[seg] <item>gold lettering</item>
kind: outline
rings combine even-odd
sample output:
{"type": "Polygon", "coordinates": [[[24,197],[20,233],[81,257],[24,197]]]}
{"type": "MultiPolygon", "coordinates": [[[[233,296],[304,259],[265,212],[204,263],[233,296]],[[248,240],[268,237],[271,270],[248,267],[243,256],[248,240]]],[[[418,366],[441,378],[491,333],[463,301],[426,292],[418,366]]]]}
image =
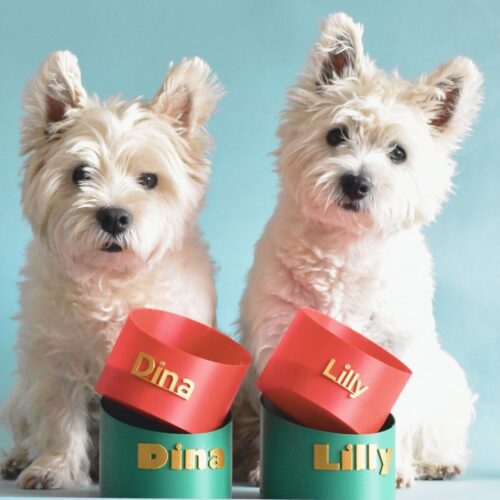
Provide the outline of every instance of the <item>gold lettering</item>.
{"type": "Polygon", "coordinates": [[[324,369],[323,374],[325,377],[335,382],[336,381],[336,377],[330,372],[333,367],[335,364],[336,360],[332,358],[329,362],[326,368],[324,369]]]}
{"type": "Polygon", "coordinates": [[[158,364],[158,366],[151,380],[151,383],[157,385],[157,382],[159,377],[163,370],[163,368],[165,364],[162,360],[158,364]]]}
{"type": "Polygon", "coordinates": [[[366,470],[366,445],[361,444],[357,444],[356,443],[355,448],[356,470],[366,470]]]}
{"type": "Polygon", "coordinates": [[[148,354],[143,352],[139,352],[133,367],[131,371],[131,374],[136,376],[142,378],[148,377],[153,371],[155,367],[155,362],[153,357],[148,354]],[[141,370],[140,368],[144,359],[147,363],[146,369],[141,370]]]}
{"type": "Polygon", "coordinates": [[[380,475],[386,475],[389,473],[391,461],[393,453],[393,449],[392,448],[384,449],[383,448],[378,450],[381,462],[382,462],[382,466],[380,470],[380,475]]]}
{"type": "Polygon", "coordinates": [[[159,361],[157,365],[153,357],[146,353],[140,351],[131,370],[131,374],[140,378],[143,380],[186,400],[190,398],[195,388],[194,382],[187,378],[182,379],[182,383],[179,383],[179,375],[175,372],[165,368],[165,361],[159,361]]]}
{"type": "Polygon", "coordinates": [[[369,444],[368,447],[368,469],[371,470],[375,470],[377,467],[377,445],[375,444],[369,444]]]}
{"type": "Polygon", "coordinates": [[[357,373],[355,373],[355,375],[352,379],[349,384],[346,388],[349,392],[353,392],[353,387],[359,377],[359,374],[357,373]]]}
{"type": "Polygon", "coordinates": [[[343,381],[346,375],[348,370],[350,369],[350,365],[346,365],[344,370],[341,373],[337,380],[337,383],[342,386],[343,385],[343,381]]]}
{"type": "Polygon", "coordinates": [[[180,444],[176,444],[174,448],[170,453],[171,457],[171,469],[176,470],[181,470],[182,468],[182,445],[180,444]]]}
{"type": "Polygon", "coordinates": [[[349,444],[345,446],[345,450],[341,450],[341,469],[344,470],[352,470],[353,468],[352,457],[352,451],[353,447],[352,444],[349,444]]]}
{"type": "Polygon", "coordinates": [[[354,399],[356,398],[365,392],[369,388],[367,385],[363,386],[362,385],[361,381],[358,381],[355,390],[348,396],[352,399],[354,399]]]}
{"type": "MultiPolygon", "coordinates": [[[[342,384],[343,387],[347,389],[347,387],[349,383],[351,378],[355,372],[353,370],[349,370],[349,371],[343,383],[342,384]]],[[[348,364],[346,367],[346,369],[348,365],[349,366],[348,364]]]]}
{"type": "Polygon", "coordinates": [[[329,470],[336,471],[340,470],[340,463],[329,463],[329,444],[313,444],[313,466],[315,470],[329,470]]]}
{"type": "Polygon", "coordinates": [[[223,449],[219,448],[214,448],[216,449],[211,449],[209,452],[210,459],[208,464],[211,469],[220,469],[224,468],[224,453],[223,449]]]}
{"type": "Polygon", "coordinates": [[[140,469],[159,469],[165,466],[168,460],[168,451],[162,446],[158,444],[148,443],[139,443],[137,450],[137,467],[140,469]]]}
{"type": "Polygon", "coordinates": [[[200,470],[206,469],[207,465],[207,454],[205,450],[201,449],[186,449],[185,454],[185,469],[192,470],[196,468],[200,470]]]}
{"type": "Polygon", "coordinates": [[[368,385],[363,385],[362,381],[358,378],[361,376],[352,369],[350,364],[346,364],[344,368],[338,377],[333,374],[332,370],[336,362],[335,358],[331,358],[326,367],[323,371],[322,375],[348,391],[350,399],[354,399],[358,397],[369,389],[368,385]]]}
{"type": "Polygon", "coordinates": [[[195,386],[194,382],[191,380],[186,378],[182,380],[183,383],[179,385],[176,391],[176,394],[184,399],[188,400],[194,390],[195,386]]]}
{"type": "Polygon", "coordinates": [[[208,467],[213,470],[218,469],[223,469],[225,466],[225,457],[223,448],[215,448],[208,451],[203,449],[187,449],[183,450],[182,444],[177,443],[170,452],[163,446],[159,444],[151,443],[138,443],[137,452],[137,467],[140,469],[146,469],[153,470],[160,469],[165,466],[170,458],[170,468],[173,470],[195,470],[193,469],[204,470],[208,467]]]}
{"type": "Polygon", "coordinates": [[[357,444],[353,446],[352,444],[347,444],[340,451],[340,463],[333,462],[329,462],[330,454],[329,444],[313,444],[313,466],[314,470],[334,471],[367,471],[365,470],[377,471],[379,460],[380,457],[380,466],[379,475],[386,476],[390,471],[391,463],[393,455],[393,448],[378,448],[378,444],[357,444]]]}
{"type": "Polygon", "coordinates": [[[178,376],[175,372],[164,369],[164,371],[158,384],[157,385],[171,392],[175,392],[175,387],[178,381],[178,376]],[[171,377],[170,384],[168,387],[165,386],[165,383],[168,377],[171,377]]]}

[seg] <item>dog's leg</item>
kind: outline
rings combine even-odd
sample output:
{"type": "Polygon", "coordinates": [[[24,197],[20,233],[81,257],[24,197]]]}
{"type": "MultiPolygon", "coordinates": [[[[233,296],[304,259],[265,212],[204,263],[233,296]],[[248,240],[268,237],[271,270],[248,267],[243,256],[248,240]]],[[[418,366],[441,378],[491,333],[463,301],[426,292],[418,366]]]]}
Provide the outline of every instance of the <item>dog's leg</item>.
{"type": "MultiPolygon", "coordinates": [[[[260,445],[259,441],[260,403],[259,399],[260,395],[255,384],[258,376],[266,364],[271,354],[296,311],[296,307],[281,298],[277,294],[269,295],[263,293],[260,285],[254,285],[253,289],[248,288],[242,301],[241,322],[244,340],[244,344],[249,350],[253,357],[253,364],[246,379],[241,401],[237,408],[235,420],[235,461],[237,478],[257,485],[260,481],[260,470],[258,461],[260,445]]],[[[274,285],[279,287],[278,281],[274,281],[274,285]]]]}
{"type": "Polygon", "coordinates": [[[28,467],[30,463],[27,450],[23,447],[15,446],[8,454],[4,460],[0,468],[2,478],[11,480],[12,479],[16,479],[20,474],[24,470],[28,467]]]}
{"type": "Polygon", "coordinates": [[[448,479],[461,472],[467,463],[468,458],[467,445],[468,430],[474,413],[474,397],[467,383],[464,372],[453,358],[436,346],[425,353],[421,352],[410,365],[414,371],[413,376],[398,402],[395,410],[398,438],[398,482],[400,486],[409,486],[414,478],[423,479],[448,479]]]}
{"type": "Polygon", "coordinates": [[[255,382],[255,372],[253,366],[233,406],[234,426],[234,477],[236,481],[248,482],[249,478],[249,474],[253,474],[258,466],[260,429],[259,426],[259,412],[258,401],[255,403],[255,398],[256,389],[252,386],[255,382]]]}
{"type": "Polygon", "coordinates": [[[100,467],[99,460],[100,462],[99,443],[99,431],[95,429],[90,429],[90,434],[91,446],[90,453],[89,457],[90,463],[89,475],[93,483],[98,484],[100,476],[100,467]]]}
{"type": "Polygon", "coordinates": [[[416,475],[415,467],[413,464],[413,449],[412,434],[410,426],[406,425],[405,419],[396,421],[396,486],[399,488],[407,488],[413,485],[416,475]]]}
{"type": "Polygon", "coordinates": [[[89,464],[87,453],[88,440],[87,423],[87,389],[81,384],[46,373],[40,374],[38,378],[32,377],[30,383],[23,384],[26,390],[22,407],[29,424],[29,434],[25,441],[33,461],[19,476],[17,480],[19,487],[27,489],[48,489],[67,488],[89,484],[88,470],[89,464]]]}
{"type": "Polygon", "coordinates": [[[448,479],[463,471],[468,461],[468,453],[467,444],[469,427],[474,415],[474,403],[476,398],[469,387],[464,371],[450,355],[439,349],[432,357],[432,362],[428,364],[427,371],[428,383],[427,387],[428,417],[422,424],[420,433],[415,436],[415,464],[417,468],[417,475],[419,479],[448,479]]]}
{"type": "Polygon", "coordinates": [[[15,445],[2,462],[0,467],[1,475],[4,479],[16,479],[19,475],[30,463],[28,450],[25,445],[26,439],[28,435],[28,423],[19,408],[19,405],[22,400],[21,392],[18,384],[13,392],[11,397],[7,404],[2,410],[1,414],[2,420],[11,430],[15,445]]]}
{"type": "Polygon", "coordinates": [[[89,474],[91,479],[95,484],[99,483],[99,474],[100,470],[99,465],[100,455],[99,444],[100,424],[99,426],[100,414],[100,397],[96,395],[91,398],[88,404],[88,429],[89,439],[88,454],[90,465],[89,474]]]}

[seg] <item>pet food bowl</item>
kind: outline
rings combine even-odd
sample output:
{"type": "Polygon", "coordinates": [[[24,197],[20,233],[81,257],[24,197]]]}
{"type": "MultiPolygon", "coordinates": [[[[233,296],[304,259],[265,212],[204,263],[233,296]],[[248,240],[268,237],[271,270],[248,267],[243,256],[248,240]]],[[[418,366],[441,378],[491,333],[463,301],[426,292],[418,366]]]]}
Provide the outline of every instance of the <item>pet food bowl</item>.
{"type": "Polygon", "coordinates": [[[182,316],[163,311],[143,308],[133,310],[129,315],[101,374],[96,386],[97,392],[124,405],[165,422],[180,430],[192,433],[209,432],[222,426],[251,361],[251,357],[241,345],[215,329],[182,316]]]}
{"type": "Polygon", "coordinates": [[[261,397],[261,493],[264,498],[352,500],[395,500],[395,422],[393,416],[389,416],[379,432],[367,434],[344,434],[327,432],[303,426],[289,418],[268,400],[261,397]]]}
{"type": "Polygon", "coordinates": [[[411,374],[410,369],[384,349],[346,326],[312,309],[301,307],[278,344],[257,381],[257,385],[263,395],[288,415],[304,425],[327,431],[365,434],[376,432],[382,427],[411,374]]]}
{"type": "Polygon", "coordinates": [[[101,402],[100,463],[100,491],[102,497],[129,498],[230,498],[232,477],[232,426],[231,417],[227,416],[221,427],[210,432],[194,434],[176,432],[173,428],[104,397],[101,402]]]}

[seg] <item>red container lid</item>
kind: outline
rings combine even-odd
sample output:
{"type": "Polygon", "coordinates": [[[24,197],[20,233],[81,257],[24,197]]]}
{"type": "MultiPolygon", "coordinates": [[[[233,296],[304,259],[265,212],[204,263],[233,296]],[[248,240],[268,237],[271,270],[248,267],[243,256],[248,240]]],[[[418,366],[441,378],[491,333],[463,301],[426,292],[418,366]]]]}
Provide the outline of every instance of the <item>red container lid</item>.
{"type": "Polygon", "coordinates": [[[379,431],[411,375],[410,369],[386,350],[348,327],[310,308],[300,308],[273,353],[257,381],[258,389],[277,406],[300,423],[304,425],[327,431],[366,434],[379,431]]]}
{"type": "Polygon", "coordinates": [[[96,386],[96,391],[100,394],[190,433],[200,433],[212,431],[223,424],[251,362],[251,357],[242,346],[227,336],[208,326],[179,315],[159,310],[141,308],[131,311],[107,360],[96,386]]]}

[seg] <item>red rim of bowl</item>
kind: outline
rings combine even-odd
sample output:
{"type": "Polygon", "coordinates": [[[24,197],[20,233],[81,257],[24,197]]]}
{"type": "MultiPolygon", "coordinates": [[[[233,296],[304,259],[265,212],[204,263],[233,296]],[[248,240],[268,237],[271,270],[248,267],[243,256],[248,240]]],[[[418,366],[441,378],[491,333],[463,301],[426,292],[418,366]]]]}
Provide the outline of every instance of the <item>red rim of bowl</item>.
{"type": "MultiPolygon", "coordinates": [[[[239,366],[251,363],[252,359],[248,352],[244,349],[242,345],[218,330],[205,324],[181,315],[167,311],[151,308],[136,308],[130,312],[128,320],[130,320],[138,330],[147,335],[164,344],[171,349],[188,355],[197,357],[212,363],[230,366],[239,366]],[[200,340],[193,337],[201,335],[210,336],[211,343],[216,339],[222,349],[216,354],[225,354],[228,347],[233,358],[217,359],[213,357],[209,357],[202,352],[191,348],[196,346],[188,345],[181,347],[176,343],[177,337],[173,343],[172,341],[174,334],[179,334],[172,327],[161,329],[159,324],[155,324],[153,328],[147,328],[151,325],[144,325],[144,314],[150,319],[153,315],[158,318],[160,324],[164,320],[170,323],[173,318],[180,322],[188,323],[197,329],[195,334],[192,329],[182,333],[183,338],[189,335],[193,336],[190,340],[200,340]]],[[[184,338],[180,339],[185,341],[189,339],[184,338]]]]}

